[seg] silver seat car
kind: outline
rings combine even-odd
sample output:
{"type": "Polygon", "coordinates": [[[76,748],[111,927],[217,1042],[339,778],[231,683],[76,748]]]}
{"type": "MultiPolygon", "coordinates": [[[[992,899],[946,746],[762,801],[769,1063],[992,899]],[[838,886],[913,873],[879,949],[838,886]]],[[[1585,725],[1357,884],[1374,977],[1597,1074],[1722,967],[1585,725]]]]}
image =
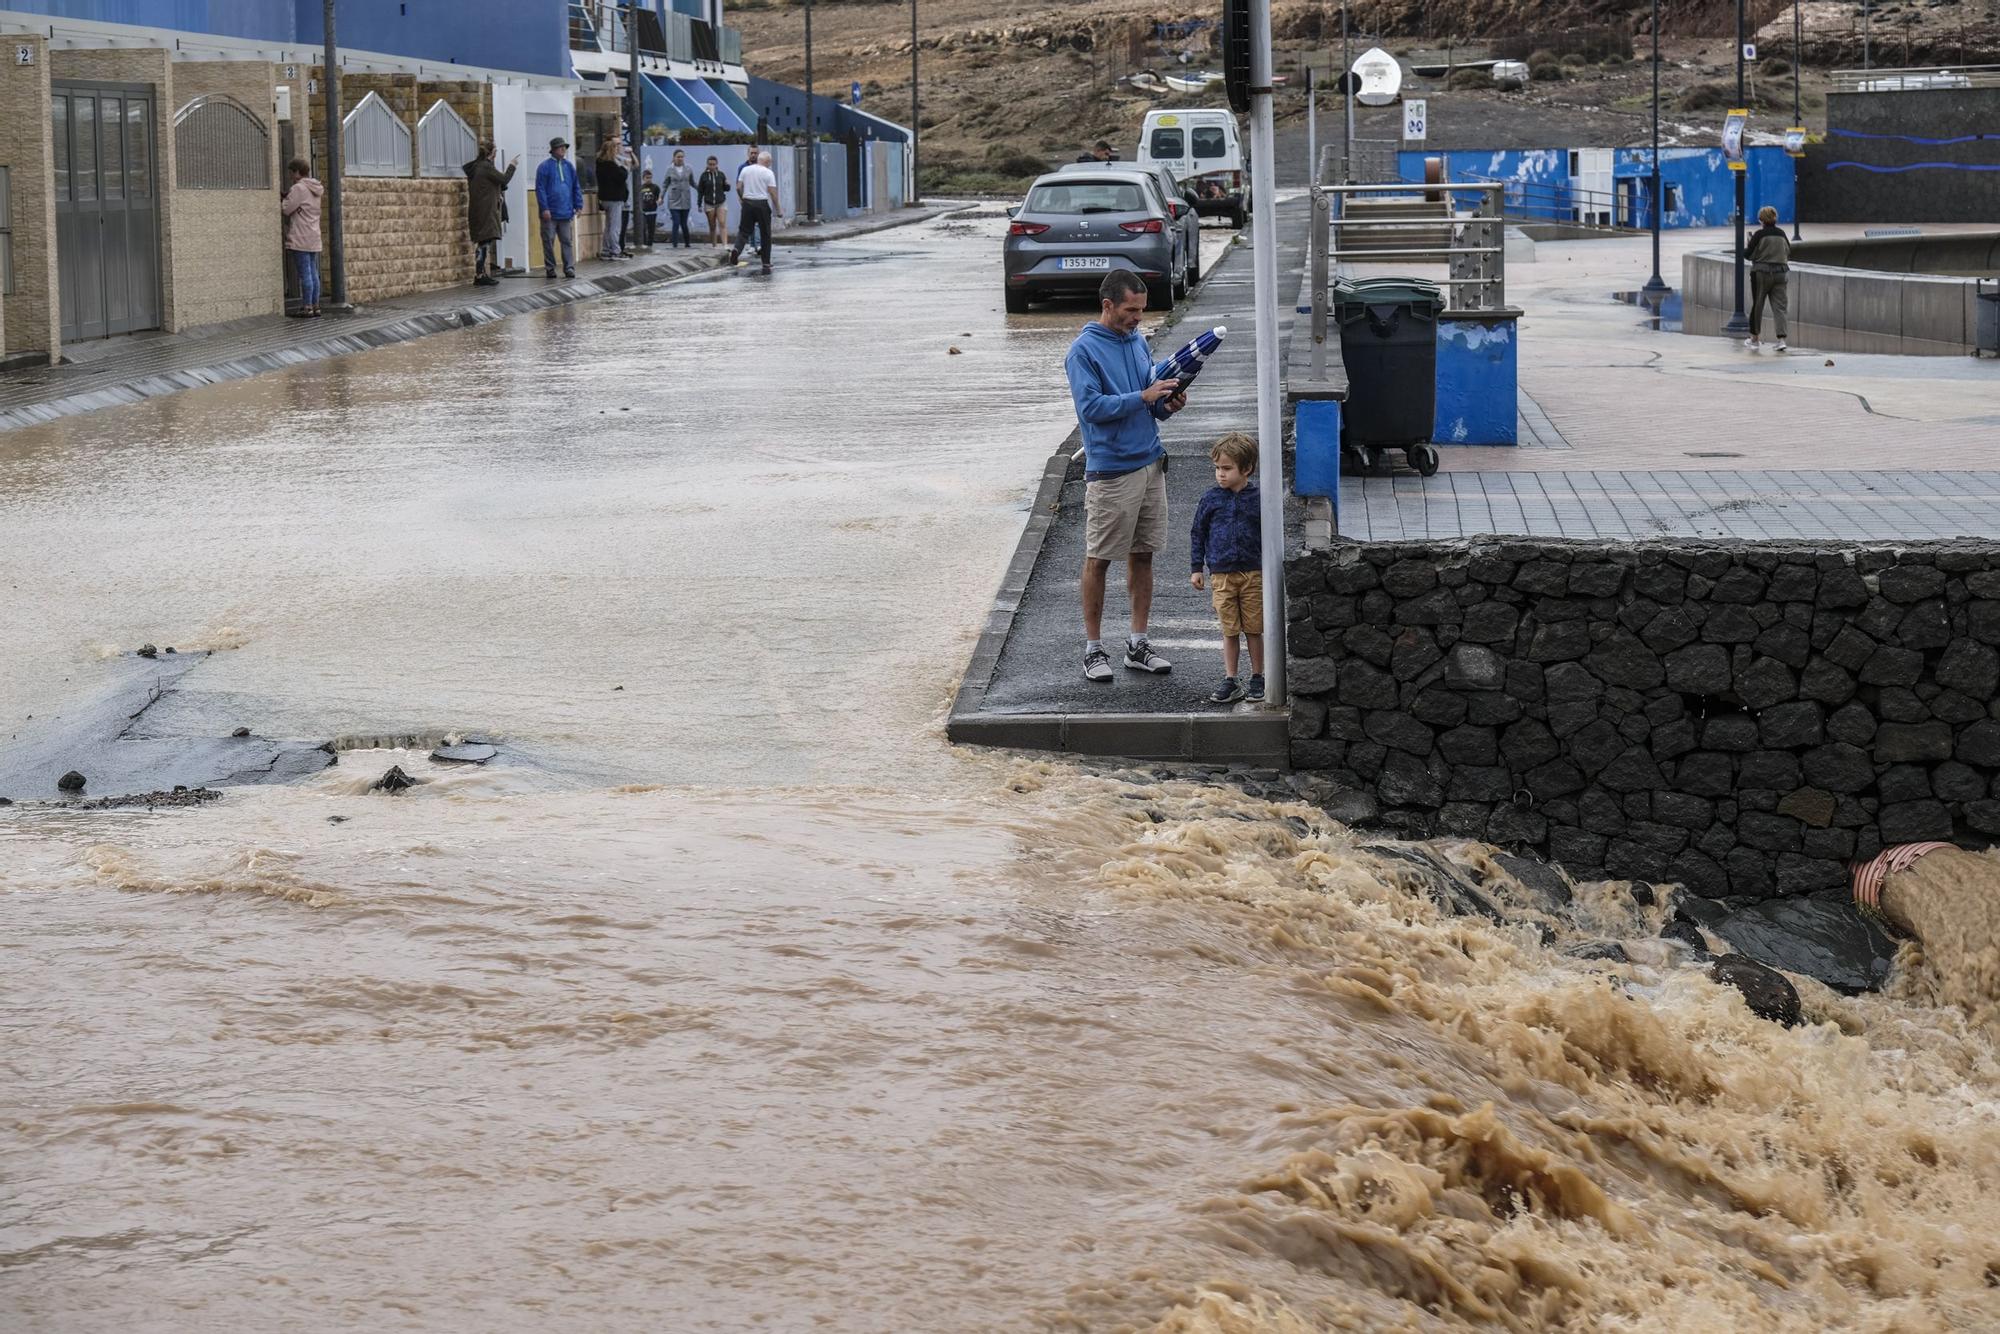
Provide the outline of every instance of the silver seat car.
{"type": "Polygon", "coordinates": [[[1005,306],[1009,313],[1023,313],[1033,301],[1058,295],[1094,295],[1108,271],[1119,268],[1136,273],[1147,285],[1149,310],[1169,310],[1184,280],[1183,234],[1150,175],[1111,166],[1103,170],[1052,173],[1036,179],[1023,204],[1014,209],[1004,249],[1005,306]]]}
{"type": "Polygon", "coordinates": [[[1079,163],[1058,168],[1058,174],[1067,175],[1088,172],[1125,171],[1150,178],[1158,188],[1171,217],[1182,233],[1183,277],[1175,283],[1175,296],[1184,297],[1200,280],[1201,219],[1193,190],[1180,184],[1168,168],[1159,164],[1121,163],[1079,163]]]}

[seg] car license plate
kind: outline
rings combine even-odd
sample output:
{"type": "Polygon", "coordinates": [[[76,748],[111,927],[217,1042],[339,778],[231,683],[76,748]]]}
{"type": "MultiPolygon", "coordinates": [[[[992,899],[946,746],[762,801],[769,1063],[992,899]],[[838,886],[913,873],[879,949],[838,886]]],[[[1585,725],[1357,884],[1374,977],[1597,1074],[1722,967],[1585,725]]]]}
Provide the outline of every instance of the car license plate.
{"type": "Polygon", "coordinates": [[[1072,271],[1109,270],[1110,265],[1109,257],[1068,257],[1060,259],[1059,266],[1061,270],[1072,271]]]}

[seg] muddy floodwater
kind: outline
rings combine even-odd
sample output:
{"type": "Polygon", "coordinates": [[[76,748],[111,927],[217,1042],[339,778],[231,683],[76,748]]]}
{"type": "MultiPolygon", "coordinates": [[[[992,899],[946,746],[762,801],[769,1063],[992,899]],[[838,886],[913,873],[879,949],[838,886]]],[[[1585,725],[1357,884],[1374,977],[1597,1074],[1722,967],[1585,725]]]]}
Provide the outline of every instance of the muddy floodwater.
{"type": "Polygon", "coordinates": [[[1651,936],[1659,920],[1619,887],[1585,887],[1556,931],[1447,917],[1322,814],[1216,785],[947,748],[941,721],[1047,453],[1072,424],[1059,364],[1082,308],[1003,316],[992,210],[806,253],[783,251],[771,282],[727,277],[598,302],[0,436],[0,744],[101,687],[140,643],[216,649],[146,720],[150,736],[332,738],[341,762],[314,778],[176,812],[0,810],[0,1326],[8,1329],[1086,1331],[1991,1329],[2000,1326],[2000,1074],[1989,1024],[1920,987],[1857,1000],[1802,985],[1810,1025],[1783,1030],[1666,953],[1613,967],[1563,955],[1575,933],[1651,936]],[[480,769],[431,764],[431,742],[469,733],[499,741],[505,760],[480,769]],[[394,798],[367,789],[390,763],[428,781],[394,798]]]}

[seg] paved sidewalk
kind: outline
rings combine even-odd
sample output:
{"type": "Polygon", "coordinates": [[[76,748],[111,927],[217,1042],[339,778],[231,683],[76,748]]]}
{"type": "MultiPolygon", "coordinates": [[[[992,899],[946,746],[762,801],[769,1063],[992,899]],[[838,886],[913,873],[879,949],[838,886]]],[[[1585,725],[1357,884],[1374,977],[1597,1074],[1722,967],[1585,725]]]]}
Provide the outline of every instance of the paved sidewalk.
{"type": "MultiPolygon", "coordinates": [[[[1207,452],[1215,438],[1231,430],[1256,431],[1253,255],[1244,232],[1245,243],[1231,246],[1169,328],[1146,327],[1155,356],[1164,357],[1199,331],[1226,324],[1228,339],[1190,392],[1190,406],[1161,427],[1169,458],[1169,543],[1156,557],[1150,636],[1155,647],[1175,664],[1172,674],[1157,676],[1117,668],[1111,685],[1093,684],[1081,676],[1082,636],[1077,581],[1082,564],[1084,479],[1081,461],[1070,459],[1081,439],[1073,432],[1049,462],[1030,524],[968,673],[948,729],[955,741],[1129,756],[1279,762],[1285,752],[1284,715],[1244,706],[1233,709],[1205,702],[1221,675],[1218,631],[1208,594],[1188,584],[1188,529],[1198,497],[1214,483],[1207,452]]],[[[1304,202],[1279,204],[1280,290],[1295,285],[1303,248],[1304,202]]],[[[1123,643],[1129,612],[1121,568],[1112,570],[1103,622],[1106,647],[1123,643]]],[[[1079,303],[1074,324],[1079,328],[1096,313],[1079,303]]],[[[1289,328],[1290,310],[1281,303],[1281,340],[1289,328]]],[[[1044,392],[1066,393],[1059,381],[1044,392]]]]}
{"type": "MultiPolygon", "coordinates": [[[[395,298],[313,320],[267,316],[176,334],[152,333],[66,346],[66,363],[0,373],[0,431],[221,382],[249,378],[271,369],[366,350],[537,310],[717,272],[726,263],[726,251],[702,245],[687,251],[658,246],[643,258],[621,262],[581,260],[575,280],[547,280],[536,270],[489,288],[466,285],[395,298]]],[[[832,242],[941,216],[966,205],[940,204],[778,231],[773,240],[790,245],[832,242]]]]}
{"type": "MultiPolygon", "coordinates": [[[[1645,310],[1615,301],[1613,293],[1637,287],[1651,266],[1647,237],[1539,244],[1535,262],[1509,265],[1509,300],[1521,306],[1521,414],[1531,428],[1517,448],[1443,447],[1443,471],[1428,481],[1413,474],[1344,478],[1340,520],[1344,537],[1379,540],[1493,533],[1641,538],[1652,536],[1858,540],[2000,537],[2000,363],[1992,360],[1746,349],[1738,341],[1655,329],[1645,310]]],[[[1682,251],[1727,245],[1727,232],[1668,233],[1662,271],[1676,281],[1682,251]]],[[[1859,232],[1860,228],[1810,228],[1815,238],[1859,232]]]]}

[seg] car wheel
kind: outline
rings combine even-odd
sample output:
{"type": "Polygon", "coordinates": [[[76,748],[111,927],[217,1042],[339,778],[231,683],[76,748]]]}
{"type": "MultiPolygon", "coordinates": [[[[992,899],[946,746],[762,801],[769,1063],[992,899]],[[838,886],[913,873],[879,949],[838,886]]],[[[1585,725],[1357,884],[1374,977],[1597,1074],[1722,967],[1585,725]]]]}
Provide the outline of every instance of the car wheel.
{"type": "Polygon", "coordinates": [[[1232,210],[1230,217],[1231,224],[1234,229],[1241,230],[1245,225],[1248,211],[1241,207],[1232,210]]]}
{"type": "Polygon", "coordinates": [[[1173,297],[1177,301],[1184,299],[1189,295],[1189,289],[1186,279],[1184,267],[1176,273],[1172,281],[1171,288],[1173,297]]]}
{"type": "Polygon", "coordinates": [[[1148,296],[1146,309],[1150,311],[1161,311],[1172,310],[1174,303],[1174,294],[1171,280],[1166,281],[1146,283],[1148,296]]]}
{"type": "Polygon", "coordinates": [[[1025,291],[1009,287],[1004,290],[1006,312],[1010,314],[1022,314],[1028,312],[1030,304],[1029,297],[1025,291]]]}
{"type": "Polygon", "coordinates": [[[1199,249],[1197,248],[1190,256],[1186,272],[1186,284],[1190,291],[1198,284],[1201,278],[1199,249]]]}

